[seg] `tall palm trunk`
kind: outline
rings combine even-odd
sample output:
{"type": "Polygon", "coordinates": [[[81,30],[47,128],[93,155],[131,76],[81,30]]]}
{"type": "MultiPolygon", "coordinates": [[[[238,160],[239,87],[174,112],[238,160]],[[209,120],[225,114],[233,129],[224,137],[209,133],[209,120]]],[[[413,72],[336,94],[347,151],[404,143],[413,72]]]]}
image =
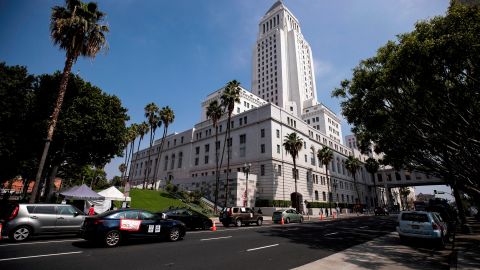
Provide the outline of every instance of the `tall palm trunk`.
{"type": "Polygon", "coordinates": [[[378,205],[378,200],[376,186],[375,176],[374,173],[371,173],[373,183],[374,191],[374,206],[377,207],[378,205]]]}
{"type": "MultiPolygon", "coordinates": [[[[155,163],[154,170],[154,176],[152,180],[152,187],[151,189],[153,190],[157,175],[157,168],[160,162],[162,154],[164,143],[168,129],[168,125],[164,125],[164,128],[161,142],[157,156],[157,162],[155,163]]],[[[168,167],[168,164],[167,165],[168,167]]]]}
{"type": "MultiPolygon", "coordinates": [[[[140,138],[137,146],[137,151],[135,157],[132,162],[132,164],[136,163],[136,162],[138,158],[139,150],[142,139],[143,138],[140,138]]],[[[129,173],[127,180],[128,181],[130,182],[130,175],[129,173]]],[[[132,155],[133,157],[133,154],[132,155]]]]}
{"type": "Polygon", "coordinates": [[[72,55],[67,55],[64,69],[59,88],[59,91],[54,110],[50,118],[51,118],[48,129],[47,136],[45,144],[41,158],[39,164],[31,197],[29,201],[31,203],[36,203],[37,195],[41,179],[42,179],[43,170],[48,153],[49,149],[57,123],[59,114],[62,106],[68,83],[69,76],[74,62],[75,62],[76,56],[72,55]]]}
{"type": "Polygon", "coordinates": [[[149,165],[150,161],[152,148],[154,135],[154,131],[152,130],[150,134],[150,146],[148,150],[148,157],[147,162],[145,168],[145,175],[143,185],[143,189],[146,189],[147,185],[148,175],[149,177],[150,171],[149,173],[150,163],[149,165]]]}
{"type": "Polygon", "coordinates": [[[356,173],[353,173],[353,177],[355,189],[357,194],[358,201],[359,205],[361,203],[361,199],[359,193],[357,185],[356,177],[356,173]]]}
{"type": "Polygon", "coordinates": [[[217,211],[218,198],[219,184],[219,179],[220,175],[219,170],[219,157],[218,150],[219,146],[217,149],[218,133],[218,125],[216,125],[215,130],[215,147],[216,167],[215,173],[216,177],[215,182],[214,201],[214,213],[218,212],[217,211]]]}
{"type": "Polygon", "coordinates": [[[330,214],[332,213],[331,200],[332,202],[333,193],[331,196],[330,190],[331,190],[330,188],[331,182],[328,176],[328,166],[329,165],[325,164],[326,170],[327,187],[328,195],[328,200],[329,204],[330,214]]]}
{"type": "Polygon", "coordinates": [[[225,196],[225,207],[227,207],[228,201],[229,181],[229,177],[230,159],[230,147],[231,147],[229,142],[230,136],[230,131],[231,127],[230,124],[231,118],[231,114],[229,111],[227,126],[226,142],[227,146],[227,166],[226,177],[225,196]]]}
{"type": "Polygon", "coordinates": [[[297,178],[296,161],[294,156],[293,158],[294,172],[293,172],[295,187],[295,203],[296,207],[295,207],[298,212],[299,212],[300,209],[299,204],[297,189],[297,178]]]}

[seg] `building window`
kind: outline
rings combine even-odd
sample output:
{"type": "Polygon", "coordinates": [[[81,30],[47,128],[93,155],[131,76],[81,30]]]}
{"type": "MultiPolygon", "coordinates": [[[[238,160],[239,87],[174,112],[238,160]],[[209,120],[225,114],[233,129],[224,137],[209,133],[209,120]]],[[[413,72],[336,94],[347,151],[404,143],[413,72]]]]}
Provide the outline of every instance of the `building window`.
{"type": "Polygon", "coordinates": [[[280,144],[279,146],[277,143],[277,153],[280,154],[281,150],[280,144]]]}
{"type": "Polygon", "coordinates": [[[326,193],[324,192],[322,192],[322,197],[323,201],[326,201],[326,193]]]}
{"type": "Polygon", "coordinates": [[[278,165],[277,170],[278,177],[279,176],[283,175],[282,174],[282,169],[281,165],[278,165]]]}
{"type": "Polygon", "coordinates": [[[241,157],[245,157],[246,151],[246,134],[243,134],[239,136],[240,138],[240,147],[239,151],[240,149],[239,156],[241,157]]]}
{"type": "Polygon", "coordinates": [[[172,157],[170,169],[173,170],[174,169],[175,159],[175,154],[172,154],[172,157]]]}
{"type": "Polygon", "coordinates": [[[204,159],[205,162],[203,163],[208,164],[209,160],[209,156],[205,156],[204,159]]]}
{"type": "Polygon", "coordinates": [[[265,165],[261,165],[260,168],[260,175],[263,176],[265,175],[265,165]]]}
{"type": "Polygon", "coordinates": [[[199,155],[200,149],[200,147],[196,147],[195,150],[195,154],[198,155],[199,155]]]}
{"type": "Polygon", "coordinates": [[[264,138],[265,136],[265,129],[261,129],[261,138],[264,138]]]}
{"type": "Polygon", "coordinates": [[[205,147],[205,153],[208,153],[209,151],[209,144],[207,144],[203,147],[205,147]]]}
{"type": "Polygon", "coordinates": [[[164,170],[165,172],[168,168],[168,156],[165,156],[164,170]]]}
{"type": "Polygon", "coordinates": [[[276,137],[279,138],[280,138],[280,132],[277,128],[276,133],[276,137]]]}
{"type": "Polygon", "coordinates": [[[377,174],[377,178],[378,182],[383,182],[383,179],[382,174],[377,174]]]}
{"type": "Polygon", "coordinates": [[[395,176],[397,181],[400,181],[401,180],[401,176],[400,176],[399,172],[395,172],[395,176]]]}
{"type": "Polygon", "coordinates": [[[199,158],[197,156],[195,159],[195,166],[198,166],[199,162],[199,158]]]}
{"type": "Polygon", "coordinates": [[[265,153],[265,144],[261,144],[261,153],[265,153]]]}
{"type": "Polygon", "coordinates": [[[181,168],[182,167],[183,153],[184,152],[180,152],[179,155],[178,168],[181,168]]]}
{"type": "Polygon", "coordinates": [[[405,176],[406,180],[411,180],[411,173],[409,171],[405,171],[405,176]]]}
{"type": "Polygon", "coordinates": [[[315,200],[318,201],[319,199],[319,195],[317,190],[315,190],[315,200]]]}

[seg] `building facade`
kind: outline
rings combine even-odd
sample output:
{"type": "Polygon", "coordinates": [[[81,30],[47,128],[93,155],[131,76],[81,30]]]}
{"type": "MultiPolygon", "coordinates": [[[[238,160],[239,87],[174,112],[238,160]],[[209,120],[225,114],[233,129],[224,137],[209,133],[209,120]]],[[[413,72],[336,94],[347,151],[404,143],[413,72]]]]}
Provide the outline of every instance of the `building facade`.
{"type": "Polygon", "coordinates": [[[317,101],[317,97],[311,48],[301,33],[299,22],[281,1],[277,1],[260,20],[257,41],[253,52],[252,93],[242,88],[240,94],[240,103],[236,103],[231,122],[231,147],[225,147],[227,120],[225,115],[218,123],[218,142],[215,141],[215,129],[206,115],[206,108],[211,102],[220,98],[223,88],[208,95],[201,105],[201,121],[191,129],[167,136],[162,153],[158,155],[160,140],[156,141],[151,149],[145,149],[134,154],[129,174],[133,185],[141,185],[145,179],[158,182],[160,186],[170,181],[184,190],[201,190],[206,198],[213,200],[217,149],[219,150],[218,159],[222,160],[219,193],[220,202],[225,199],[225,190],[227,179],[227,153],[222,154],[224,148],[231,153],[228,190],[229,205],[239,204],[246,196],[248,205],[252,206],[259,201],[291,201],[291,195],[297,190],[301,197],[300,202],[328,202],[330,197],[332,202],[348,204],[359,203],[370,205],[372,195],[370,178],[363,167],[358,170],[355,183],[352,176],[345,168],[345,161],[349,155],[360,156],[358,151],[343,144],[339,117],[329,109],[317,101]],[[304,144],[296,160],[297,170],[297,182],[294,178],[293,160],[283,147],[285,137],[294,132],[303,139],[304,144]],[[330,147],[334,153],[334,158],[327,168],[320,163],[315,153],[324,146],[330,147]],[[251,164],[248,180],[248,191],[245,192],[247,175],[243,171],[245,164],[251,164]]]}

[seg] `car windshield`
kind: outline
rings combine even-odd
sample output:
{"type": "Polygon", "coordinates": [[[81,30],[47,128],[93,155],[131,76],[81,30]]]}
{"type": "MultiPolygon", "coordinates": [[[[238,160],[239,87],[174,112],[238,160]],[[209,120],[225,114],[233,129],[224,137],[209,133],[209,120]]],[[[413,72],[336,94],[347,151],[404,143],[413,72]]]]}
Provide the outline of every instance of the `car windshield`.
{"type": "Polygon", "coordinates": [[[421,213],[403,213],[402,216],[402,220],[406,221],[423,222],[429,222],[429,220],[427,214],[421,213]]]}

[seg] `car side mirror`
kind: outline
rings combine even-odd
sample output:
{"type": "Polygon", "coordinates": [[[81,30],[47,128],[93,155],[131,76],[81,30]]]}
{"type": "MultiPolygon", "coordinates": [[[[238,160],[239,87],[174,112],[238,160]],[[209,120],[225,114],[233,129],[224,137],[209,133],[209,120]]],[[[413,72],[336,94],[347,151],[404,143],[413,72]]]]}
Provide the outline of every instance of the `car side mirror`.
{"type": "Polygon", "coordinates": [[[78,212],[74,212],[73,216],[75,217],[80,215],[80,213],[78,212]]]}

